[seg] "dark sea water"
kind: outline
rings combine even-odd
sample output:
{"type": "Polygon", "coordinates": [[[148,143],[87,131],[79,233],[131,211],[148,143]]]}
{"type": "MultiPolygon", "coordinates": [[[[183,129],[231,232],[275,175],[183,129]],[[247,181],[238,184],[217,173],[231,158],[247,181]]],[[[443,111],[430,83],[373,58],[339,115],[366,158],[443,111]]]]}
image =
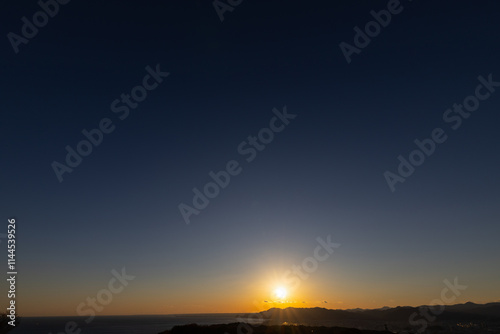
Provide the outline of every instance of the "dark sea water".
{"type": "Polygon", "coordinates": [[[195,323],[202,325],[231,323],[241,321],[250,322],[240,314],[198,314],[194,315],[170,315],[126,316],[97,316],[88,324],[84,322],[89,317],[22,317],[19,325],[8,334],[67,334],[156,334],[171,328],[176,325],[181,325],[195,323]],[[77,322],[78,327],[67,332],[65,328],[68,322],[77,322]],[[77,331],[81,328],[81,332],[77,331]]]}
{"type": "MultiPolygon", "coordinates": [[[[124,316],[96,316],[88,325],[85,321],[88,317],[22,317],[19,325],[7,334],[156,334],[169,329],[177,325],[183,325],[196,323],[200,325],[225,324],[237,322],[246,322],[252,325],[258,325],[262,323],[247,314],[196,314],[194,315],[158,315],[124,316]],[[75,322],[78,327],[66,330],[66,325],[71,322],[75,322]]],[[[301,324],[313,326],[337,326],[351,328],[377,330],[384,330],[386,324],[391,332],[401,332],[408,327],[408,322],[392,322],[365,320],[322,321],[318,320],[307,323],[284,323],[285,324],[301,324]]],[[[441,323],[442,328],[446,329],[445,333],[500,333],[500,327],[498,323],[488,324],[487,328],[482,329],[477,326],[473,328],[464,329],[454,323],[441,323]]],[[[283,323],[277,319],[270,321],[266,321],[266,325],[279,325],[283,323]]]]}

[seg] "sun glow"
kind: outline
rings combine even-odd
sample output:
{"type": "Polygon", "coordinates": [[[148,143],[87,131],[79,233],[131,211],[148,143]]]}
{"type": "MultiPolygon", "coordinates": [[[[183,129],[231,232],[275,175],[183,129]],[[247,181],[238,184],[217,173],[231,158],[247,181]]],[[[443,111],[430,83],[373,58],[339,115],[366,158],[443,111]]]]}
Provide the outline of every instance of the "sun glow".
{"type": "Polygon", "coordinates": [[[274,295],[277,299],[281,300],[284,300],[287,296],[287,290],[283,287],[281,286],[274,289],[274,295]]]}

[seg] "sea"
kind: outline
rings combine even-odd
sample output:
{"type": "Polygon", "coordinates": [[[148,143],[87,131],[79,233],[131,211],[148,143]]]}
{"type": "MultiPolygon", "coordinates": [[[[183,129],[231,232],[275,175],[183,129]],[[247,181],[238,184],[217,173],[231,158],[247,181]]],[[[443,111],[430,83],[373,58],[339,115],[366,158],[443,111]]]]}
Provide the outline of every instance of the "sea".
{"type": "Polygon", "coordinates": [[[8,332],[8,334],[157,334],[178,325],[192,324],[195,323],[200,325],[223,324],[238,322],[247,322],[253,324],[259,324],[259,321],[242,314],[186,314],[184,315],[147,315],[125,316],[96,316],[93,320],[88,323],[84,322],[89,317],[20,317],[20,323],[14,329],[8,332]]]}
{"type": "MultiPolygon", "coordinates": [[[[125,316],[97,316],[88,323],[84,322],[89,317],[21,317],[20,322],[9,334],[157,334],[170,329],[177,325],[196,324],[202,325],[225,324],[239,322],[245,322],[251,325],[258,325],[263,322],[246,314],[186,314],[182,315],[147,315],[125,316]]],[[[338,321],[329,320],[327,321],[316,321],[300,324],[315,326],[337,326],[351,328],[374,330],[383,330],[387,324],[390,331],[399,332],[408,327],[408,322],[390,322],[366,320],[350,320],[338,321]]],[[[442,323],[442,327],[450,330],[445,333],[500,333],[499,323],[488,324],[487,329],[482,328],[479,324],[448,324],[442,323]]],[[[266,325],[273,325],[284,324],[297,325],[300,323],[283,323],[276,320],[266,321],[266,325]]],[[[0,333],[3,333],[1,327],[0,333]]]]}

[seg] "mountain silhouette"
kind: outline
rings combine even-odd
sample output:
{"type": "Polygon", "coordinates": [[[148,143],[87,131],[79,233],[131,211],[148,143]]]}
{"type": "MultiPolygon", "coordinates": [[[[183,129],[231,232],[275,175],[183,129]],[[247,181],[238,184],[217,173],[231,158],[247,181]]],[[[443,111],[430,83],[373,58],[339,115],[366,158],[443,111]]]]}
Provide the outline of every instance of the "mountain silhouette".
{"type": "Polygon", "coordinates": [[[314,321],[351,320],[365,320],[395,322],[408,322],[408,319],[415,313],[419,314],[423,310],[427,310],[433,314],[431,310],[436,310],[436,321],[483,321],[500,322],[500,303],[477,304],[470,302],[464,304],[446,305],[444,307],[423,305],[418,307],[400,306],[392,308],[368,309],[340,310],[321,308],[286,308],[284,309],[274,308],[261,312],[262,316],[266,319],[278,322],[288,322],[305,323],[314,321]],[[441,307],[443,312],[437,312],[441,307]]]}

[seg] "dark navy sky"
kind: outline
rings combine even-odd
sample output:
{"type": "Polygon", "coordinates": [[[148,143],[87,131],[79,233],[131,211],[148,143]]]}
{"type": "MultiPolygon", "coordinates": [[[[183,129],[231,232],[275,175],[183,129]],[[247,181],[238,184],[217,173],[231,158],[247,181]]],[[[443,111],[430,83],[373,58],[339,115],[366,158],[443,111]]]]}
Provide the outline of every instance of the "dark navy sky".
{"type": "Polygon", "coordinates": [[[338,44],[353,43],[355,25],[362,28],[372,17],[369,12],[387,8],[387,2],[352,1],[315,3],[284,1],[246,1],[225,13],[222,23],[210,1],[69,2],[26,44],[21,44],[16,55],[6,34],[21,34],[23,15],[30,19],[41,7],[34,1],[12,1],[1,4],[2,52],[1,106],[2,116],[1,210],[5,221],[12,216],[18,220],[18,249],[20,298],[27,314],[74,314],[73,308],[107,282],[111,269],[125,267],[137,277],[121,301],[141,306],[140,310],[127,309],[121,304],[111,305],[105,313],[170,313],[232,311],[252,311],[253,284],[310,256],[318,237],[330,236],[342,246],[308,283],[320,286],[311,299],[339,301],[338,307],[379,307],[384,305],[424,304],[440,293],[443,279],[458,277],[469,286],[465,299],[483,302],[500,299],[498,271],[500,202],[498,167],[500,91],[493,92],[455,131],[443,119],[443,112],[475,92],[479,75],[500,81],[497,1],[464,2],[402,1],[403,10],[348,64],[338,44]],[[200,189],[211,180],[208,172],[223,170],[229,160],[238,160],[243,171],[187,225],[177,207],[181,203],[192,204],[194,186],[200,189]],[[444,129],[449,138],[392,193],[383,175],[387,171],[397,173],[399,155],[406,157],[416,148],[413,140],[429,138],[434,127],[444,129]],[[80,131],[95,129],[103,118],[109,118],[116,128],[60,183],[51,165],[55,161],[65,164],[66,146],[74,147],[85,138],[80,131]],[[146,66],[157,67],[171,74],[122,120],[109,108],[112,102],[142,83],[146,66]],[[270,124],[274,109],[284,110],[296,116],[251,163],[238,153],[238,145],[270,124]],[[44,299],[57,293],[59,302],[43,307],[44,299]]]}

